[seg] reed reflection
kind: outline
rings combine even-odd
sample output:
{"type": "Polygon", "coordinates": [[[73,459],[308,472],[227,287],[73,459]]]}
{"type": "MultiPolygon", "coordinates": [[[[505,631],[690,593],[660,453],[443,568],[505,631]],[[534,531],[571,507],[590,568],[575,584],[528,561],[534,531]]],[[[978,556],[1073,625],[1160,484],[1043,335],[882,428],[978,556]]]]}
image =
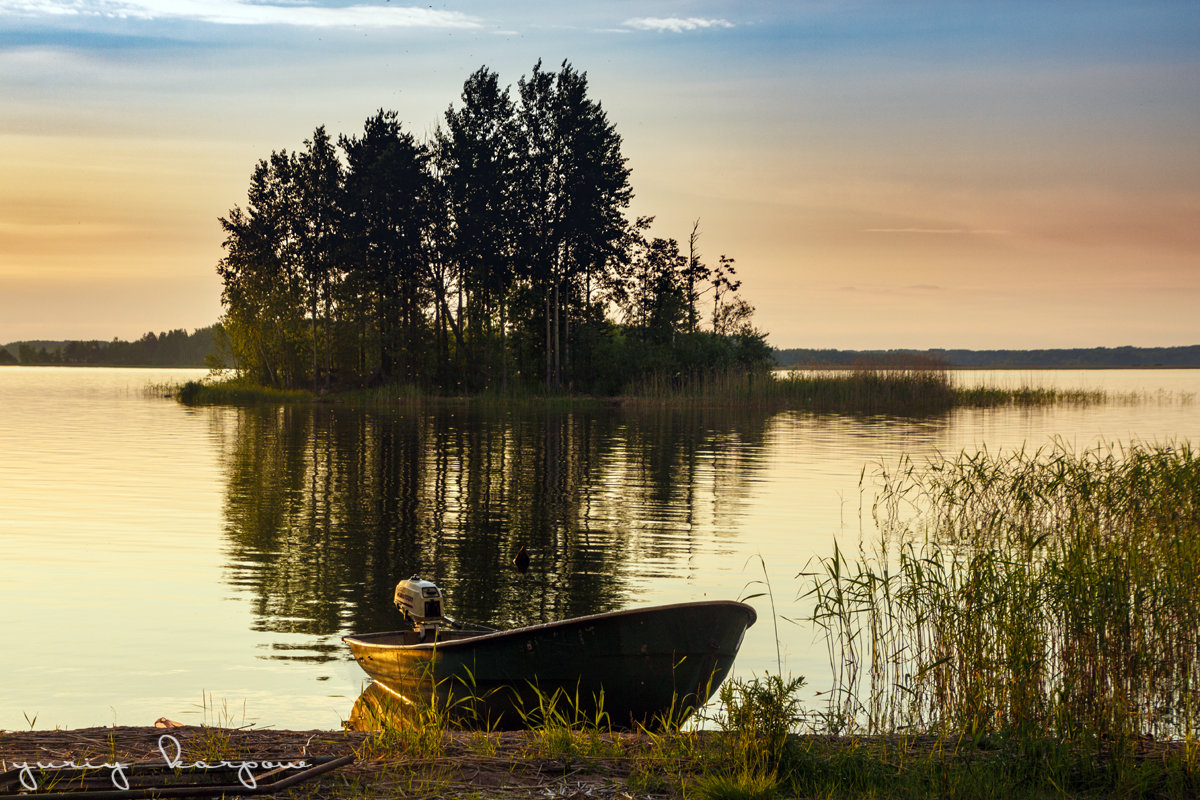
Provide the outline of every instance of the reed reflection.
{"type": "Polygon", "coordinates": [[[689,411],[634,415],[615,411],[542,413],[534,415],[455,413],[384,414],[322,407],[239,411],[235,428],[228,430],[225,511],[230,583],[252,595],[257,630],[312,636],[310,644],[272,651],[272,657],[324,660],[341,656],[340,633],[395,628],[399,622],[391,600],[396,581],[415,572],[438,582],[452,616],[497,627],[508,627],[612,610],[630,604],[645,581],[685,578],[694,548],[715,537],[733,536],[746,482],[760,469],[769,416],[689,411]],[[522,545],[532,557],[527,572],[519,572],[511,561],[522,545]]]}

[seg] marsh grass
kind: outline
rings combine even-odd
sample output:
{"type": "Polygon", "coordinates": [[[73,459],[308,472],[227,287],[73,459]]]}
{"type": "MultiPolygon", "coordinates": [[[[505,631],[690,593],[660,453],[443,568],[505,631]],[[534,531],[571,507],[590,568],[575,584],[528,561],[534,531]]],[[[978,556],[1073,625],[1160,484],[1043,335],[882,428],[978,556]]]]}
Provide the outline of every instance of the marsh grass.
{"type": "Polygon", "coordinates": [[[629,387],[625,404],[634,406],[673,405],[734,405],[751,408],[800,410],[857,414],[883,414],[918,416],[940,413],[959,407],[1040,406],[1061,404],[1078,405],[1106,402],[1106,394],[1098,391],[1049,389],[1025,386],[1014,388],[988,387],[959,387],[947,371],[935,369],[857,369],[829,371],[792,371],[781,373],[730,371],[685,376],[660,374],[651,376],[629,387]]]}
{"type": "MultiPolygon", "coordinates": [[[[917,467],[906,461],[883,473],[875,513],[880,535],[875,544],[850,555],[840,548],[805,575],[814,607],[812,619],[826,634],[835,680],[824,717],[830,733],[931,734],[942,739],[1025,754],[1030,762],[1068,763],[1065,753],[1088,753],[1089,763],[1104,763],[1110,781],[1134,774],[1149,741],[1195,742],[1200,714],[1200,460],[1187,443],[1094,449],[1078,454],[1061,444],[1031,453],[959,455],[917,467]]],[[[1179,764],[1189,781],[1196,776],[1193,750],[1179,764]]]]}
{"type": "Polygon", "coordinates": [[[278,405],[311,402],[314,397],[311,392],[300,390],[288,390],[259,386],[239,378],[213,380],[189,381],[179,386],[157,385],[152,389],[157,393],[173,395],[180,403],[191,406],[202,405],[233,405],[242,406],[265,405],[278,405]]]}

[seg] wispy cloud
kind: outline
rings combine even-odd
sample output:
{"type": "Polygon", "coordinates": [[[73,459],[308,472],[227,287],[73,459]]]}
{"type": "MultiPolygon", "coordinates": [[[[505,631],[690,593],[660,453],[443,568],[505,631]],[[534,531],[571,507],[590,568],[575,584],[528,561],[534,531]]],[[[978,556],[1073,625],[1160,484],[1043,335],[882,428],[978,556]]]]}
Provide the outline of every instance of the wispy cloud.
{"type": "Polygon", "coordinates": [[[733,24],[724,19],[711,19],[694,17],[684,18],[664,18],[642,17],[626,20],[624,24],[626,27],[638,30],[655,31],[666,31],[675,33],[716,28],[733,28],[733,24]]]}
{"type": "Polygon", "coordinates": [[[480,28],[481,20],[458,12],[399,5],[355,5],[344,7],[329,7],[307,3],[274,2],[264,3],[240,0],[0,0],[0,14],[13,14],[28,17],[90,17],[150,20],[184,20],[223,25],[277,25],[316,28],[357,27],[392,28],[480,28]]]}
{"type": "Polygon", "coordinates": [[[836,289],[841,292],[862,292],[872,294],[894,294],[901,291],[916,292],[941,292],[947,290],[943,286],[935,284],[909,284],[905,285],[877,284],[866,286],[843,284],[836,289]]]}
{"type": "Polygon", "coordinates": [[[897,227],[895,228],[869,228],[864,231],[868,233],[899,234],[938,235],[1009,235],[1010,231],[999,229],[937,228],[911,227],[897,227]]]}

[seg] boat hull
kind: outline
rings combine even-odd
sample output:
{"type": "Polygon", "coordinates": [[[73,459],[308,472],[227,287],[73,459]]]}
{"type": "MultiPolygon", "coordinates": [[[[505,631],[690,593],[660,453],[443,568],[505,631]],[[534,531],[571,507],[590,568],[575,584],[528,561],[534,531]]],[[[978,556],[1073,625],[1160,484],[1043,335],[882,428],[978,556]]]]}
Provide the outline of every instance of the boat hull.
{"type": "Polygon", "coordinates": [[[357,662],[376,683],[418,708],[433,705],[451,712],[459,722],[512,729],[542,722],[553,699],[555,712],[570,721],[607,722],[619,727],[652,724],[670,716],[680,720],[708,700],[731,669],[746,629],[757,620],[752,607],[734,601],[711,601],[620,611],[487,634],[442,631],[435,642],[418,642],[411,631],[344,636],[357,662]]]}

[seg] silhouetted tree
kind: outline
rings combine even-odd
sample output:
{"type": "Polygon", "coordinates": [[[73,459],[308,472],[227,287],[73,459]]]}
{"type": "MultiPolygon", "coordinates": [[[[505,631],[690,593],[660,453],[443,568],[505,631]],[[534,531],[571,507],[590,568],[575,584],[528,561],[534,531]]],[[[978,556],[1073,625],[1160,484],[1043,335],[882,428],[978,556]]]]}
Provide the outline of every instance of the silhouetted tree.
{"type": "Polygon", "coordinates": [[[626,225],[624,213],[632,197],[628,169],[620,150],[621,139],[600,105],[587,96],[587,78],[564,61],[557,75],[543,71],[539,60],[531,76],[518,81],[520,100],[518,117],[522,157],[519,175],[520,195],[519,206],[523,223],[522,252],[529,282],[530,298],[540,302],[544,326],[545,384],[554,390],[569,382],[570,358],[569,339],[573,314],[586,321],[585,312],[590,311],[592,292],[618,254],[626,225]]]}
{"type": "Polygon", "coordinates": [[[457,291],[458,319],[468,333],[459,341],[468,370],[479,371],[475,355],[481,347],[490,350],[486,357],[489,371],[499,372],[501,387],[507,384],[506,331],[508,324],[508,300],[515,276],[514,263],[517,229],[515,202],[518,163],[515,110],[507,88],[501,90],[497,74],[482,66],[464,82],[461,109],[447,108],[444,127],[435,134],[436,165],[444,190],[445,255],[450,264],[457,291]],[[495,340],[497,348],[488,347],[495,340]]]}
{"type": "Polygon", "coordinates": [[[304,140],[305,150],[293,157],[292,174],[299,206],[297,215],[290,220],[295,229],[294,237],[299,257],[299,266],[308,303],[312,338],[312,378],[315,391],[320,371],[318,357],[322,337],[325,351],[324,385],[328,390],[332,373],[331,352],[334,321],[333,297],[335,285],[341,277],[338,260],[343,218],[342,211],[343,169],[332,140],[322,125],[315,129],[312,139],[304,140]]]}
{"type": "Polygon", "coordinates": [[[222,324],[228,336],[234,365],[258,383],[279,387],[295,386],[303,377],[301,354],[307,347],[303,316],[306,303],[299,271],[294,219],[301,213],[296,199],[292,174],[293,159],[284,150],[258,162],[252,174],[245,210],[235,206],[220,222],[226,234],[224,245],[226,253],[216,268],[223,281],[222,302],[226,309],[222,324]]]}
{"type": "Polygon", "coordinates": [[[423,351],[423,333],[428,329],[425,311],[430,294],[423,234],[430,220],[431,179],[427,169],[428,151],[402,130],[395,111],[381,111],[366,121],[362,136],[340,139],[348,161],[346,187],[347,229],[350,237],[349,250],[359,289],[367,295],[364,307],[372,317],[378,349],[378,372],[384,382],[400,377],[409,382],[417,379],[423,351]],[[395,370],[397,356],[402,363],[399,376],[395,370]]]}

